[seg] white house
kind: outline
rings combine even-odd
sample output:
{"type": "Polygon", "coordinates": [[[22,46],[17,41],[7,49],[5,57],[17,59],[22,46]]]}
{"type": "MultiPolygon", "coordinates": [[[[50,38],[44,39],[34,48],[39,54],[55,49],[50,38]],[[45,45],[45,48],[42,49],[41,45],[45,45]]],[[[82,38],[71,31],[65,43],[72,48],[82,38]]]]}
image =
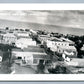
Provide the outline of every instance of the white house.
{"type": "Polygon", "coordinates": [[[3,37],[3,42],[7,44],[15,43],[17,39],[17,38],[14,34],[8,33],[6,34],[4,34],[3,37]]]}
{"type": "Polygon", "coordinates": [[[37,34],[37,31],[30,29],[30,32],[34,34],[37,34]]]}
{"type": "Polygon", "coordinates": [[[40,35],[39,34],[38,39],[41,43],[42,44],[49,39],[50,39],[50,36],[48,35],[40,35]]]}
{"type": "Polygon", "coordinates": [[[70,56],[77,56],[77,52],[75,47],[73,46],[63,47],[65,46],[60,46],[58,47],[57,48],[57,53],[62,54],[66,51],[67,55],[70,56]]]}
{"type": "Polygon", "coordinates": [[[29,46],[36,46],[36,41],[34,41],[30,38],[22,38],[18,39],[15,43],[16,47],[23,48],[21,49],[26,48],[29,46]]]}
{"type": "MultiPolygon", "coordinates": [[[[45,60],[50,60],[49,56],[46,53],[40,53],[40,52],[39,53],[38,52],[22,52],[22,51],[12,51],[12,56],[15,56],[17,58],[17,61],[22,61],[20,63],[22,63],[24,60],[26,65],[38,65],[40,60],[44,60],[45,61],[45,60]]],[[[19,62],[18,63],[19,63],[19,62]]]]}
{"type": "Polygon", "coordinates": [[[31,33],[27,32],[23,32],[25,31],[19,32],[20,31],[13,33],[18,37],[20,37],[29,38],[29,34],[31,33]]]}
{"type": "Polygon", "coordinates": [[[51,50],[55,52],[61,53],[62,54],[65,50],[69,52],[74,52],[73,56],[74,54],[76,57],[77,53],[76,48],[73,46],[75,45],[74,42],[71,41],[67,39],[63,38],[62,39],[54,38],[56,39],[47,40],[46,44],[48,49],[49,47],[50,49],[51,50]]]}

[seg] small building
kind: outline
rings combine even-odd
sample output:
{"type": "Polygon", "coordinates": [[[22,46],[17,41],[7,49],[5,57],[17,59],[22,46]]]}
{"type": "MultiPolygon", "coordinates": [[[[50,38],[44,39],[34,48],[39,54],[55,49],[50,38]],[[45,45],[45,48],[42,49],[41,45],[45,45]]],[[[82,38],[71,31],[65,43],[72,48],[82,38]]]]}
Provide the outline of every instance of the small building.
{"type": "Polygon", "coordinates": [[[16,42],[17,38],[14,34],[8,33],[6,34],[4,34],[3,37],[3,43],[7,44],[11,44],[16,42]]]}
{"type": "Polygon", "coordinates": [[[49,39],[50,39],[50,36],[48,35],[40,35],[39,34],[38,39],[41,43],[43,46],[43,43],[49,39]]]}
{"type": "Polygon", "coordinates": [[[75,46],[74,48],[75,43],[73,41],[63,38],[57,39],[59,38],[53,38],[55,39],[47,40],[46,45],[48,49],[49,47],[51,51],[52,50],[54,52],[56,52],[60,54],[61,53],[62,54],[65,50],[70,52],[74,52],[73,56],[74,55],[77,56],[77,52],[75,46]]]}
{"type": "Polygon", "coordinates": [[[29,38],[30,37],[29,34],[31,33],[27,32],[21,31],[23,32],[16,32],[15,35],[19,38],[29,38]]]}
{"type": "Polygon", "coordinates": [[[37,31],[30,29],[30,31],[31,33],[36,35],[37,33],[37,31]]]}
{"type": "Polygon", "coordinates": [[[23,48],[21,49],[26,48],[29,46],[36,46],[36,41],[34,41],[30,38],[22,38],[18,39],[15,43],[16,47],[23,48]]]}
{"type": "Polygon", "coordinates": [[[63,52],[66,51],[67,55],[71,57],[77,56],[77,52],[75,47],[73,46],[66,47],[60,46],[59,47],[58,45],[57,50],[56,52],[60,54],[61,54],[65,53],[63,52]]]}
{"type": "Polygon", "coordinates": [[[38,65],[40,61],[41,60],[45,61],[44,62],[48,60],[50,60],[50,55],[49,57],[46,53],[36,52],[30,52],[26,51],[28,52],[18,51],[12,51],[12,56],[15,56],[17,59],[18,62],[19,60],[18,64],[20,61],[21,64],[30,65],[38,65]]]}

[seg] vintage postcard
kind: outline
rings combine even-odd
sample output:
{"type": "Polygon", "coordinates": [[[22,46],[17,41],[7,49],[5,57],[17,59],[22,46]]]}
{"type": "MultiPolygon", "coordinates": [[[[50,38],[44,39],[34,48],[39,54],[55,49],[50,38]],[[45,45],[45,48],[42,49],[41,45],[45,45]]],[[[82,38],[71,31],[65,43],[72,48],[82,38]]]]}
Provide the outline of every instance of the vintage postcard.
{"type": "Polygon", "coordinates": [[[0,80],[3,81],[73,81],[84,80],[84,32],[84,4],[0,4],[0,80]]]}

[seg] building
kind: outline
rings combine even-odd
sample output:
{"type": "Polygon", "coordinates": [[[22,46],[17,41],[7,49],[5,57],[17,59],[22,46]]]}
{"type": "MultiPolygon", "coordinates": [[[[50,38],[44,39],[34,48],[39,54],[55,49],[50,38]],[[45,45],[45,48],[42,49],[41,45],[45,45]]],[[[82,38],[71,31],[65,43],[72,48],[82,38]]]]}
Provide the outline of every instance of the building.
{"type": "Polygon", "coordinates": [[[30,38],[22,38],[18,39],[15,43],[16,47],[23,48],[21,49],[26,48],[29,46],[36,46],[36,41],[34,41],[30,38]]]}
{"type": "Polygon", "coordinates": [[[58,46],[57,49],[57,51],[56,52],[60,54],[61,54],[65,53],[63,52],[66,51],[67,55],[71,57],[72,56],[77,56],[77,52],[75,47],[73,46],[66,47],[62,46],[58,46]]]}
{"type": "Polygon", "coordinates": [[[53,38],[55,39],[47,40],[46,44],[47,48],[51,48],[49,49],[53,51],[53,52],[57,52],[57,53],[61,54],[65,51],[69,52],[70,53],[72,52],[75,53],[70,55],[77,56],[77,52],[75,46],[74,48],[75,43],[68,39],[63,38],[57,39],[59,38],[53,38]]]}
{"type": "Polygon", "coordinates": [[[16,31],[14,34],[19,38],[29,38],[29,36],[30,32],[20,31],[16,31]]]}
{"type": "MultiPolygon", "coordinates": [[[[33,46],[33,51],[31,51],[31,52],[27,50],[27,51],[16,50],[12,50],[12,56],[15,56],[16,58],[16,63],[20,63],[22,65],[38,65],[40,61],[41,60],[45,61],[44,62],[48,60],[50,60],[50,58],[45,52],[41,52],[35,51],[36,47],[35,50],[33,46]]],[[[40,50],[40,48],[37,49],[40,50]]]]}
{"type": "Polygon", "coordinates": [[[43,43],[49,39],[50,39],[50,36],[48,35],[40,35],[39,34],[38,39],[41,43],[43,46],[43,43]]]}
{"type": "Polygon", "coordinates": [[[14,34],[8,33],[6,34],[4,34],[3,37],[3,43],[6,44],[11,44],[16,42],[17,38],[14,34]]]}
{"type": "Polygon", "coordinates": [[[30,32],[33,34],[37,35],[37,31],[30,29],[30,32]]]}

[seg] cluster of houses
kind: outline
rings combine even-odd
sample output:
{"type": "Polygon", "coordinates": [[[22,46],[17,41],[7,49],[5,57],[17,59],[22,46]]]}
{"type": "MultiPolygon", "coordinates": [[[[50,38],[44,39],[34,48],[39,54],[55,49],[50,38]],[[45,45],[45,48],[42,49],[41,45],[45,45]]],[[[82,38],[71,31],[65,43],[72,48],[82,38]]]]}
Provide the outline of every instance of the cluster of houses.
{"type": "Polygon", "coordinates": [[[45,49],[49,49],[50,50],[54,53],[59,54],[63,54],[64,52],[65,51],[66,51],[68,55],[73,57],[76,56],[77,56],[77,52],[75,47],[75,43],[72,41],[63,37],[57,38],[58,37],[53,37],[48,34],[49,35],[39,35],[37,39],[41,42],[41,45],[43,45],[45,49]]]}
{"type": "MultiPolygon", "coordinates": [[[[52,62],[52,58],[53,56],[58,58],[58,57],[62,56],[61,57],[66,53],[66,55],[70,58],[78,57],[77,56],[77,51],[75,47],[75,43],[67,38],[65,38],[61,33],[61,35],[57,33],[55,34],[54,35],[49,32],[44,31],[40,30],[35,30],[29,29],[25,31],[26,30],[20,29],[21,30],[17,29],[9,30],[11,29],[7,30],[0,30],[0,44],[4,44],[4,45],[6,44],[14,46],[14,48],[12,48],[12,58],[16,57],[15,58],[15,63],[22,65],[20,66],[32,65],[30,66],[34,65],[38,66],[42,60],[43,64],[50,63],[52,62]],[[50,54],[51,53],[53,54],[50,54]]],[[[1,55],[3,55],[2,51],[1,53],[0,51],[0,62],[2,61],[2,57],[1,55]]],[[[84,44],[83,47],[82,46],[81,50],[84,50],[84,44]]]]}
{"type": "Polygon", "coordinates": [[[15,30],[14,29],[11,33],[10,30],[6,30],[8,31],[3,32],[5,33],[1,32],[0,35],[0,44],[4,44],[13,45],[15,48],[12,49],[12,57],[15,57],[16,58],[15,63],[18,63],[23,66],[28,65],[38,65],[41,60],[43,60],[45,63],[46,60],[50,60],[50,57],[45,53],[44,49],[39,47],[39,45],[37,45],[37,42],[31,38],[32,33],[33,34],[36,34],[36,32],[32,30],[28,31],[24,31],[20,30],[22,31],[15,30]]]}
{"type": "Polygon", "coordinates": [[[5,32],[1,32],[0,35],[0,43],[2,44],[6,44],[13,45],[17,48],[12,49],[12,56],[15,56],[17,58],[16,63],[20,63],[22,65],[38,65],[41,60],[43,60],[45,64],[46,61],[50,61],[51,59],[50,60],[50,55],[47,55],[49,54],[45,52],[45,50],[49,50],[56,54],[56,55],[60,54],[60,55],[64,53],[64,51],[66,51],[68,56],[76,57],[77,56],[77,52],[75,47],[75,43],[72,41],[63,37],[57,38],[58,37],[54,37],[48,33],[44,34],[39,34],[38,31],[35,31],[31,29],[27,31],[23,31],[13,30],[11,33],[10,30],[8,30],[5,32]],[[41,42],[40,43],[40,46],[39,46],[37,41],[41,42]],[[36,39],[33,39],[33,37],[35,37],[36,35],[36,39]]]}
{"type": "Polygon", "coordinates": [[[29,35],[30,33],[25,31],[17,31],[15,30],[12,32],[10,33],[9,31],[6,31],[4,34],[3,32],[0,33],[0,43],[3,43],[3,44],[9,44],[9,45],[15,44],[15,46],[17,46],[17,47],[21,47],[20,45],[28,45],[27,40],[30,43],[30,46],[31,44],[36,45],[35,41],[32,40],[32,38],[31,39],[29,35]],[[30,41],[30,42],[29,41],[30,41]],[[32,43],[31,42],[32,42],[32,43]]]}

